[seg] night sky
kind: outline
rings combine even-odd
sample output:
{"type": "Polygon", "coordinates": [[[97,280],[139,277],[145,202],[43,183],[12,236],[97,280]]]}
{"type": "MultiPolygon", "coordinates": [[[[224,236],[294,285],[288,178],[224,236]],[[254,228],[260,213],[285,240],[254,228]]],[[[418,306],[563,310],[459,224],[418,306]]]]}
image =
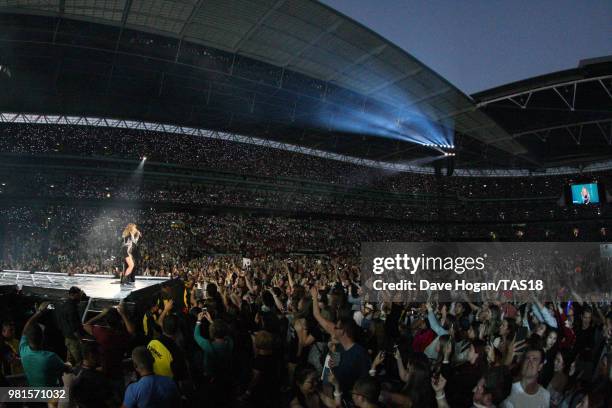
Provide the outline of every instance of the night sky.
{"type": "Polygon", "coordinates": [[[576,67],[580,59],[612,55],[612,0],[503,0],[321,0],[326,4],[370,28],[404,49],[468,94],[534,76],[576,67]]]}

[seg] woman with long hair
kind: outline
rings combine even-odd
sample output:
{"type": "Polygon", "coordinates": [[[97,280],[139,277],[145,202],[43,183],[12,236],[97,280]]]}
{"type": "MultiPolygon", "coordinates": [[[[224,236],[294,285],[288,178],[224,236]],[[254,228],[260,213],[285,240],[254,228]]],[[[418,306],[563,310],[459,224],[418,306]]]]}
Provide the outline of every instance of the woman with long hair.
{"type": "Polygon", "coordinates": [[[122,236],[123,243],[122,244],[122,253],[124,260],[124,270],[121,277],[121,283],[128,283],[133,284],[135,281],[135,276],[137,271],[139,259],[138,252],[138,243],[141,237],[141,233],[137,228],[136,224],[130,222],[123,231],[122,236]]]}
{"type": "MultiPolygon", "coordinates": [[[[337,401],[324,393],[320,385],[319,373],[313,368],[309,366],[298,366],[295,371],[295,395],[288,406],[291,408],[315,408],[334,407],[339,406],[340,401],[337,401]]],[[[332,373],[331,378],[334,388],[339,387],[332,373]]]]}
{"type": "Polygon", "coordinates": [[[436,406],[433,390],[431,386],[431,373],[429,360],[425,354],[421,353],[416,353],[411,356],[407,364],[404,366],[400,352],[396,350],[394,356],[396,360],[400,378],[404,384],[400,392],[383,392],[382,394],[386,404],[393,406],[404,407],[429,407],[436,406]]]}

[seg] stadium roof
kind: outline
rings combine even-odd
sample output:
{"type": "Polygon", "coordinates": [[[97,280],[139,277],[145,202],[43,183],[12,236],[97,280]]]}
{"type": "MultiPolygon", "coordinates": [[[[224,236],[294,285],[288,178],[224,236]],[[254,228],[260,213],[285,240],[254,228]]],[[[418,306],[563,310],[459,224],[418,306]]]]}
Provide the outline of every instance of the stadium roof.
{"type": "Polygon", "coordinates": [[[505,85],[472,95],[478,105],[508,131],[510,140],[518,141],[528,149],[533,158],[547,168],[562,166],[586,166],[596,162],[609,161],[612,157],[612,56],[580,61],[577,68],[544,75],[505,85]]]}
{"type": "MultiPolygon", "coordinates": [[[[51,113],[141,120],[230,131],[372,160],[399,162],[440,154],[428,147],[413,143],[405,134],[429,125],[414,124],[416,118],[424,117],[444,131],[456,132],[464,151],[457,156],[458,166],[509,166],[526,164],[520,157],[528,151],[494,121],[476,107],[471,99],[412,56],[365,27],[319,2],[308,0],[0,0],[0,110],[7,112],[51,113]]],[[[433,138],[432,144],[455,143],[433,138]]]]}

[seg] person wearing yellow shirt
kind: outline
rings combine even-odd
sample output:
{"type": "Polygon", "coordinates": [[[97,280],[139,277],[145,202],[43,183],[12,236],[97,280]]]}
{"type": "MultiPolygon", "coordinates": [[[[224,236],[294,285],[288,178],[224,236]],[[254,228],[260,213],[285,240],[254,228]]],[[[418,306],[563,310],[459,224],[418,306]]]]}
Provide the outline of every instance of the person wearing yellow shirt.
{"type": "Polygon", "coordinates": [[[151,340],[147,346],[154,359],[153,369],[155,374],[170,377],[179,382],[185,379],[187,373],[187,369],[184,351],[176,344],[176,336],[179,330],[179,318],[175,315],[167,315],[172,306],[169,303],[160,317],[162,328],[162,334],[159,338],[151,340]]]}

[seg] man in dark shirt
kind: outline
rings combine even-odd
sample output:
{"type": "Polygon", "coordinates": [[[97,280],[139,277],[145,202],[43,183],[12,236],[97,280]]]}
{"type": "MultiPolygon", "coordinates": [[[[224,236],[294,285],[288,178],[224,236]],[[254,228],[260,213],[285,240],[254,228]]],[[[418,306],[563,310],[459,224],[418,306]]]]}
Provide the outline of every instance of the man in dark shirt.
{"type": "Polygon", "coordinates": [[[351,396],[350,393],[353,386],[358,379],[367,375],[370,367],[370,360],[367,352],[365,348],[355,342],[356,336],[358,331],[358,327],[352,318],[341,318],[335,323],[328,320],[323,317],[320,310],[318,297],[319,295],[317,288],[313,287],[311,291],[313,302],[313,314],[319,325],[331,335],[333,340],[337,341],[342,347],[339,357],[340,361],[336,361],[332,358],[329,365],[340,386],[344,399],[349,400],[351,396]]]}
{"type": "Polygon", "coordinates": [[[370,367],[370,359],[366,349],[355,342],[357,331],[357,327],[353,319],[347,318],[343,318],[334,325],[334,338],[339,342],[342,347],[340,354],[340,361],[336,362],[333,358],[330,362],[330,367],[338,381],[342,392],[346,399],[350,395],[350,391],[357,380],[367,375],[370,367]]]}
{"type": "Polygon", "coordinates": [[[98,345],[92,341],[87,341],[82,345],[83,359],[81,365],[75,368],[72,375],[66,375],[63,377],[64,383],[68,388],[70,401],[75,403],[80,406],[94,407],[97,406],[117,406],[119,400],[113,398],[112,388],[108,380],[101,372],[97,370],[100,360],[100,354],[98,350],[98,345]]]}
{"type": "Polygon", "coordinates": [[[69,290],[68,299],[56,306],[56,314],[58,326],[64,337],[67,350],[67,360],[74,365],[80,365],[82,358],[80,340],[84,334],[78,309],[79,303],[84,293],[77,287],[72,286],[69,290]]]}

